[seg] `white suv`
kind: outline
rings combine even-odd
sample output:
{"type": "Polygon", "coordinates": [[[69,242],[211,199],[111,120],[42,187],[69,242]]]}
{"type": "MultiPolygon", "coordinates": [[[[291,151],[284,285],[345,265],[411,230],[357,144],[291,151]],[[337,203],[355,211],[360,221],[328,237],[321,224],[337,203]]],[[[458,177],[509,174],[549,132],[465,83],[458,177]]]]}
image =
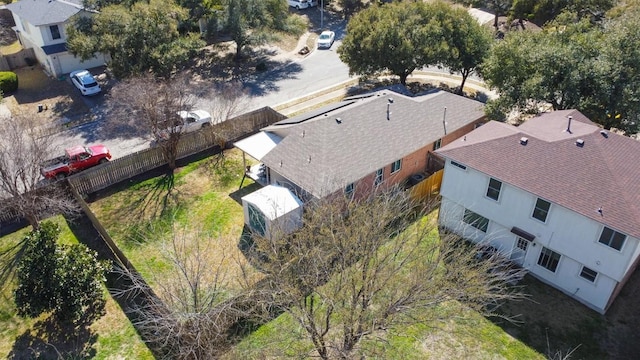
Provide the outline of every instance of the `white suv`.
{"type": "Polygon", "coordinates": [[[314,3],[317,7],[317,1],[303,0],[288,0],[288,5],[297,9],[298,10],[307,8],[314,5],[311,4],[314,3]]]}

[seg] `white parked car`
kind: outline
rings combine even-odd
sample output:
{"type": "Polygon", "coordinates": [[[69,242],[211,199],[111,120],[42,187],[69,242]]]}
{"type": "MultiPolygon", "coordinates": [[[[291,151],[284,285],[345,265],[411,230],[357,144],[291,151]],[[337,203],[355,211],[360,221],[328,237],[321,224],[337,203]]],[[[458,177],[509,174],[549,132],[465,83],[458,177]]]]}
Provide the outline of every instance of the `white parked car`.
{"type": "MultiPolygon", "coordinates": [[[[305,9],[311,6],[310,0],[288,0],[288,5],[297,9],[297,10],[304,9],[305,9]]],[[[317,6],[317,1],[315,3],[317,6]]]]}
{"type": "Polygon", "coordinates": [[[184,133],[191,132],[211,125],[212,119],[211,115],[207,111],[201,110],[195,110],[193,111],[181,111],[177,114],[181,117],[180,125],[176,126],[176,133],[178,129],[179,131],[184,133]]]}
{"type": "Polygon", "coordinates": [[[99,85],[91,73],[87,70],[77,70],[70,73],[71,80],[75,87],[79,89],[82,94],[86,96],[90,95],[94,95],[100,93],[101,89],[99,85]]]}
{"type": "Polygon", "coordinates": [[[317,44],[318,48],[330,48],[334,42],[335,38],[335,33],[332,31],[323,31],[320,35],[317,41],[317,44]]]}
{"type": "Polygon", "coordinates": [[[194,110],[192,111],[181,111],[177,113],[179,118],[175,120],[175,127],[164,130],[159,133],[159,141],[168,140],[171,133],[189,133],[212,125],[212,117],[207,111],[201,110],[194,110]]]}

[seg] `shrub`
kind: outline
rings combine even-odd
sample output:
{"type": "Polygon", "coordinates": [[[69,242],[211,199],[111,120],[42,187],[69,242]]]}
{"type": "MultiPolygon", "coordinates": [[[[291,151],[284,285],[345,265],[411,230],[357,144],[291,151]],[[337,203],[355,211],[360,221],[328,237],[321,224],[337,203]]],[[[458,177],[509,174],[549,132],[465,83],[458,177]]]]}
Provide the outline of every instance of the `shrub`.
{"type": "Polygon", "coordinates": [[[0,91],[2,91],[2,94],[6,94],[15,92],[18,88],[18,78],[15,72],[5,71],[0,73],[0,91]]]}

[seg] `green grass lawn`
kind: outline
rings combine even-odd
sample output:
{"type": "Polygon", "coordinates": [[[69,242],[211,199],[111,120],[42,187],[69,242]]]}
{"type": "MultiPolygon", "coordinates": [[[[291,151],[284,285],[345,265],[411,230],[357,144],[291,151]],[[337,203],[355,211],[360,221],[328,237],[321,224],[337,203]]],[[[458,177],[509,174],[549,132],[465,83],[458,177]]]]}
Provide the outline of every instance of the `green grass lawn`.
{"type": "MultiPolygon", "coordinates": [[[[429,309],[421,310],[411,315],[417,317],[419,321],[411,321],[365,337],[359,344],[368,358],[395,359],[544,359],[545,357],[525,343],[511,336],[500,327],[479,314],[454,301],[450,301],[429,309]]],[[[254,359],[315,356],[313,345],[304,331],[290,314],[284,313],[272,321],[260,327],[237,344],[233,350],[227,354],[226,359],[254,359]]],[[[432,230],[423,242],[426,251],[440,239],[436,224],[437,220],[437,210],[422,219],[422,223],[431,223],[432,230]]],[[[332,331],[339,331],[337,322],[332,331]]],[[[360,358],[356,351],[353,358],[360,358]]],[[[402,281],[400,277],[392,281],[402,281]]],[[[410,226],[406,231],[413,231],[410,226]]],[[[331,281],[326,286],[331,286],[331,281]]]]}
{"type": "Polygon", "coordinates": [[[151,285],[157,284],[157,280],[176,275],[172,264],[167,257],[167,243],[172,233],[181,237],[200,237],[200,243],[207,247],[208,261],[215,263],[228,262],[231,275],[247,265],[246,259],[238,247],[244,224],[243,210],[239,198],[257,188],[250,179],[246,179],[242,189],[238,190],[244,169],[241,154],[237,149],[225,152],[224,158],[212,157],[192,163],[176,170],[172,179],[162,175],[132,185],[125,189],[89,204],[91,208],[116,243],[135,267],[151,285]]]}
{"type": "MultiPolygon", "coordinates": [[[[120,307],[105,290],[105,296],[107,300],[106,309],[106,314],[92,325],[91,329],[96,336],[92,346],[95,351],[94,359],[116,359],[120,358],[141,359],[153,359],[152,354],[141,340],[120,307]]],[[[13,285],[4,286],[0,294],[0,358],[8,358],[12,353],[19,358],[29,358],[34,355],[28,350],[24,350],[31,340],[30,346],[42,348],[41,342],[31,337],[37,333],[34,326],[39,319],[24,319],[18,316],[13,299],[13,285]]],[[[69,244],[77,243],[76,238],[67,226],[66,221],[60,215],[50,219],[61,226],[61,232],[58,242],[69,244]]],[[[15,233],[0,238],[0,249],[6,249],[20,241],[32,228],[28,227],[15,233]]],[[[52,348],[48,348],[49,359],[56,356],[52,348]]]]}

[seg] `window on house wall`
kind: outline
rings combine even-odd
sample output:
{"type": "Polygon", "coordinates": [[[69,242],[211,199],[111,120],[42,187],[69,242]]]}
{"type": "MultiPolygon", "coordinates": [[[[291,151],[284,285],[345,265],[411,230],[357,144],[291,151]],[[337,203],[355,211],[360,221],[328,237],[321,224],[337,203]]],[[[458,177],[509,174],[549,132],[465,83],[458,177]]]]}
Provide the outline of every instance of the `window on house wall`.
{"type": "Polygon", "coordinates": [[[51,25],[49,27],[51,34],[53,40],[60,39],[61,37],[60,31],[58,25],[51,25]]]}
{"type": "Polygon", "coordinates": [[[383,168],[376,170],[376,174],[375,178],[374,183],[375,186],[379,185],[383,182],[384,178],[384,168],[383,168]]]}
{"type": "Polygon", "coordinates": [[[350,197],[352,197],[354,193],[355,187],[354,183],[351,183],[347,185],[344,190],[345,196],[350,197]]]}
{"type": "Polygon", "coordinates": [[[486,196],[492,199],[497,201],[499,197],[501,189],[502,183],[501,181],[491,178],[489,182],[489,183],[487,191],[486,196]]]}
{"type": "Polygon", "coordinates": [[[617,250],[621,249],[626,239],[626,235],[619,232],[613,230],[605,226],[600,237],[599,242],[613,248],[617,250]]]}
{"type": "Polygon", "coordinates": [[[465,208],[463,219],[463,223],[464,222],[484,232],[487,232],[489,221],[490,220],[472,211],[465,208]]]}
{"type": "Polygon", "coordinates": [[[400,170],[401,168],[402,163],[402,159],[400,159],[391,164],[391,172],[392,174],[400,170]]]}
{"type": "Polygon", "coordinates": [[[525,239],[518,237],[516,245],[517,247],[518,248],[524,251],[527,251],[529,242],[525,239]]]}
{"type": "Polygon", "coordinates": [[[555,272],[559,263],[561,255],[545,247],[543,247],[538,260],[537,264],[553,272],[555,272]]]}
{"type": "Polygon", "coordinates": [[[542,199],[538,198],[536,202],[536,203],[532,216],[536,219],[543,222],[546,222],[547,217],[550,207],[551,203],[542,199]]]}
{"type": "Polygon", "coordinates": [[[466,170],[466,166],[454,161],[450,161],[451,165],[452,165],[459,168],[463,170],[466,170]]]}
{"type": "Polygon", "coordinates": [[[252,229],[256,232],[261,236],[265,235],[266,224],[264,216],[261,211],[251,204],[248,204],[249,224],[251,229],[252,229]]]}
{"type": "Polygon", "coordinates": [[[434,142],[433,149],[434,151],[440,148],[441,147],[442,139],[439,139],[434,142]]]}
{"type": "Polygon", "coordinates": [[[595,282],[595,280],[598,274],[597,272],[585,266],[583,266],[579,276],[591,282],[595,282]]]}

